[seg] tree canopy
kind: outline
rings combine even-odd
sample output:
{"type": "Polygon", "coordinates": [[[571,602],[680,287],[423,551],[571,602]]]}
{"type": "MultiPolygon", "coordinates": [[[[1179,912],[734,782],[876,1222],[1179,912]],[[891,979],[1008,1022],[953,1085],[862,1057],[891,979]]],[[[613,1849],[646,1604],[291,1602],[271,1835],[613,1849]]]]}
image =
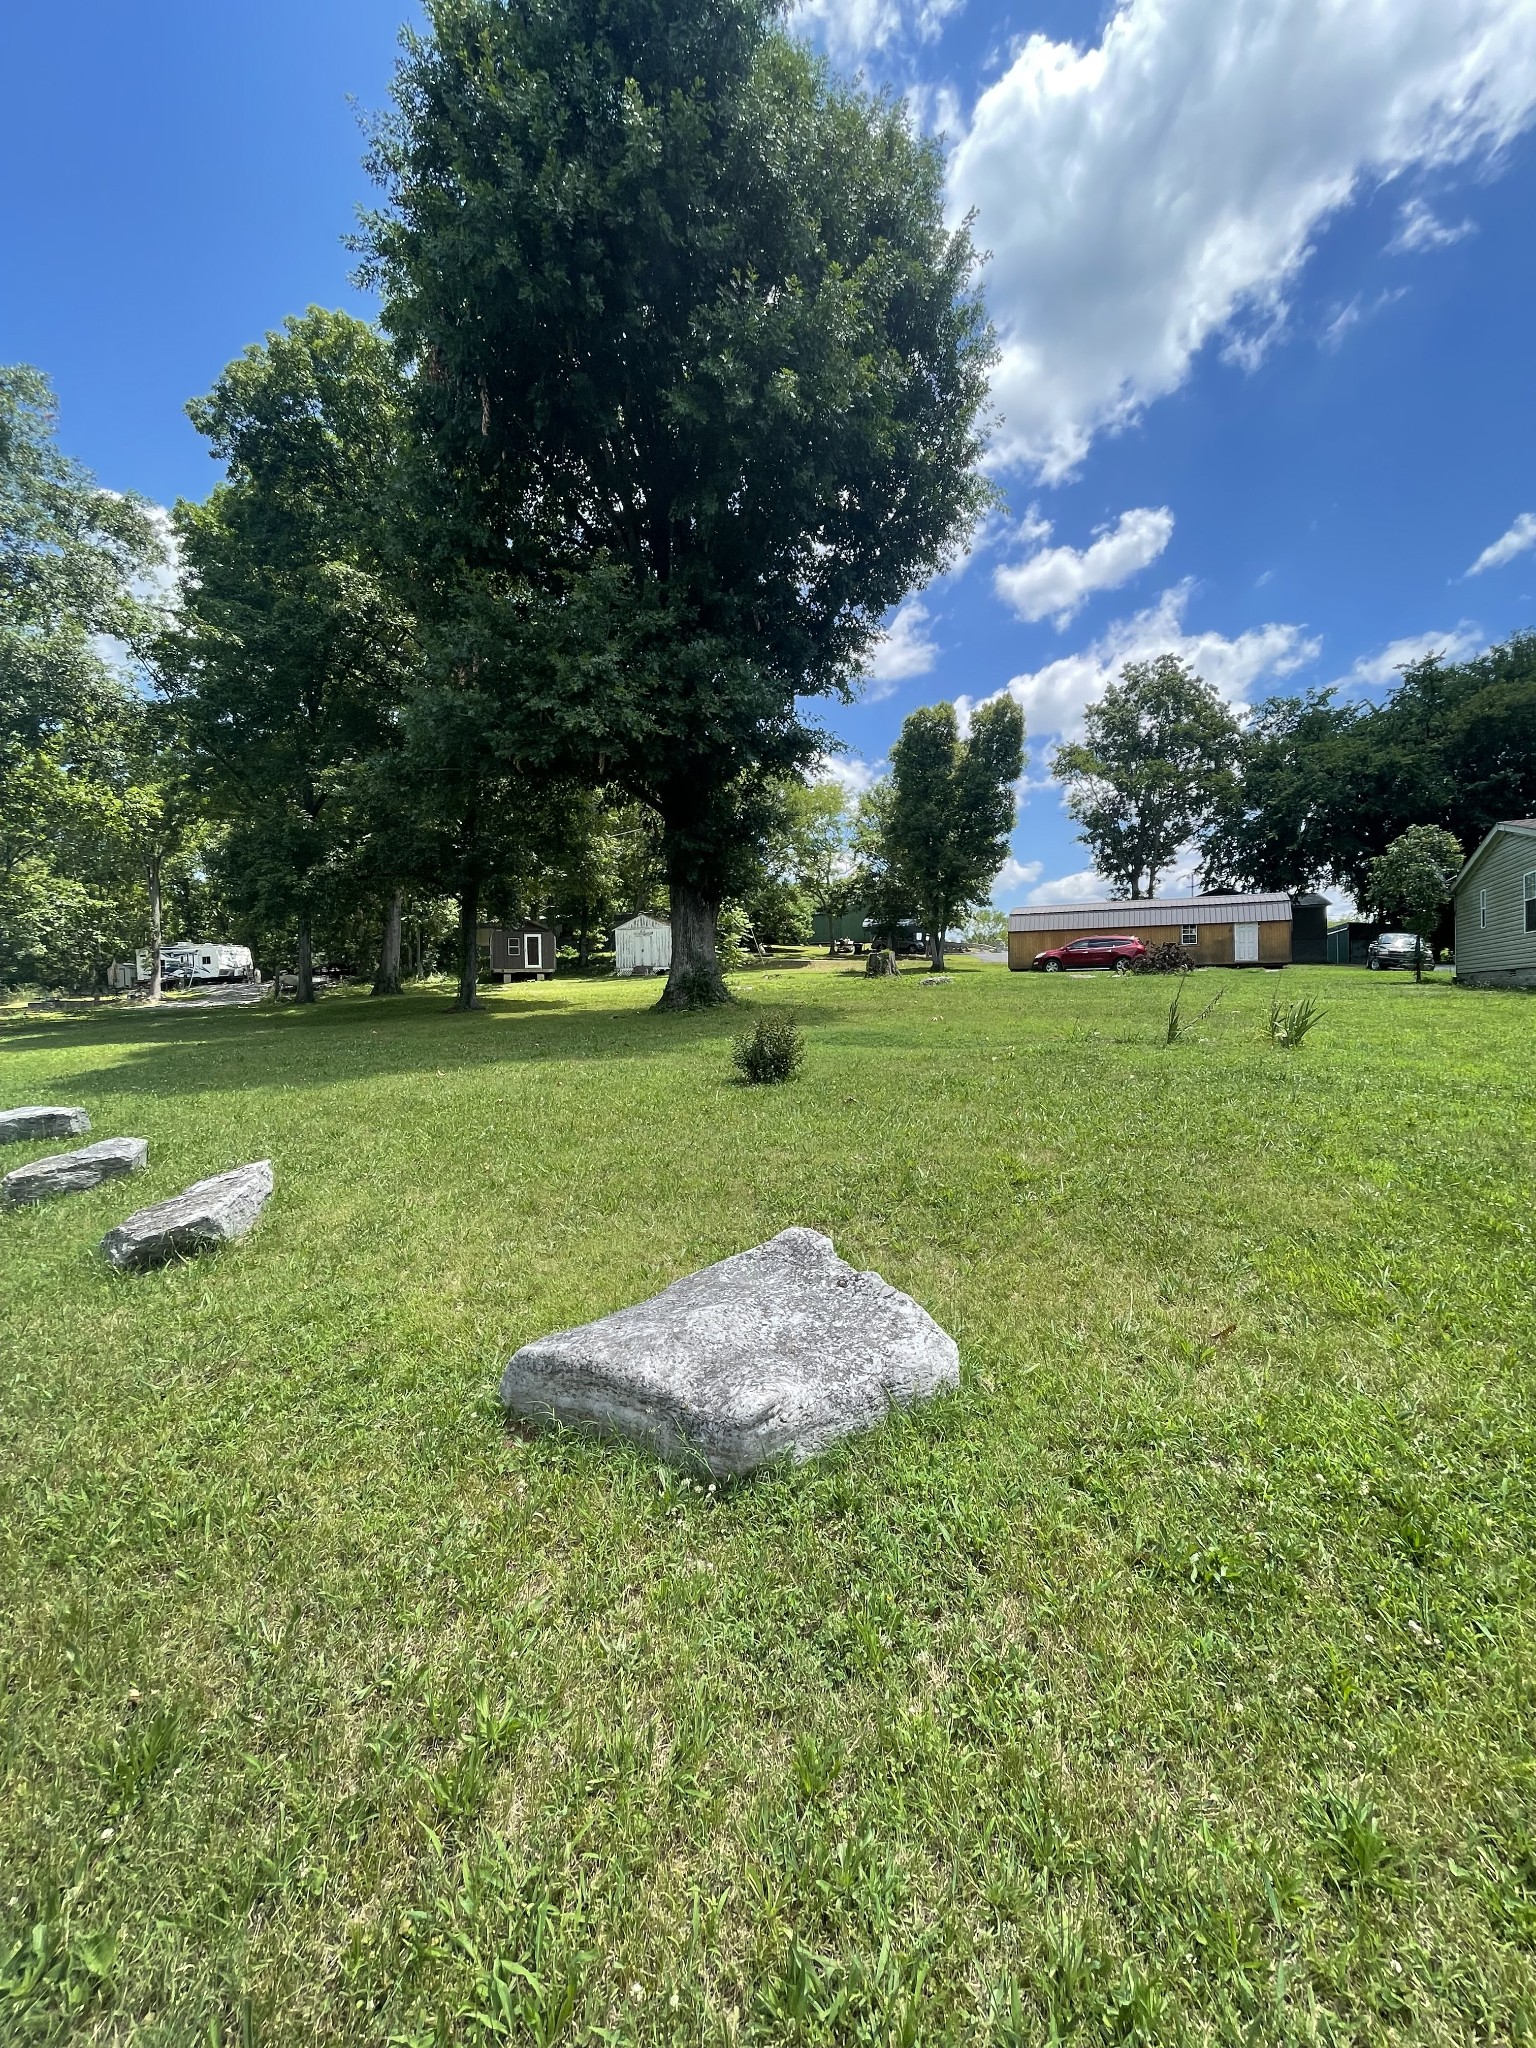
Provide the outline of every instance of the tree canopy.
{"type": "Polygon", "coordinates": [[[380,537],[399,467],[403,395],[392,354],[378,333],[350,315],[313,308],[246,350],[188,412],[227,472],[204,503],[179,502],[173,515],[186,573],[181,614],[161,646],[161,668],[230,833],[228,871],[251,912],[297,918],[300,998],[310,998],[310,924],[364,830],[360,770],[390,737],[414,658],[412,622],[380,560],[380,537]]]}
{"type": "Polygon", "coordinates": [[[952,703],[915,710],[905,721],[891,756],[890,801],[884,824],[893,864],[919,906],[928,932],[933,967],[943,969],[946,930],[955,919],[986,899],[1006,855],[1015,816],[1014,786],[1023,769],[1023,714],[1013,698],[1005,694],[979,706],[972,715],[969,736],[961,740],[952,703]]]}
{"type": "Polygon", "coordinates": [[[1151,896],[1181,847],[1204,828],[1226,798],[1235,767],[1240,733],[1235,716],[1207,683],[1176,655],[1170,653],[1127,664],[1099,701],[1086,707],[1084,740],[1059,747],[1051,772],[1066,785],[1066,804],[1112,893],[1134,900],[1151,896]]]}
{"type": "MultiPolygon", "coordinates": [[[[1462,846],[1455,836],[1437,825],[1417,825],[1402,833],[1370,864],[1365,901],[1390,921],[1395,921],[1427,946],[1464,860],[1462,846]]],[[[1422,952],[1415,951],[1415,978],[1422,978],[1422,952]]]]}
{"type": "Polygon", "coordinates": [[[57,447],[54,394],[41,372],[24,365],[0,368],[0,980],[72,981],[144,937],[132,865],[123,859],[125,762],[137,700],[124,675],[103,649],[115,640],[129,661],[141,651],[155,621],[141,581],[163,558],[163,539],[143,502],[104,490],[57,447]]]}
{"type": "Polygon", "coordinates": [[[366,226],[369,274],[384,294],[383,320],[416,372],[412,387],[427,455],[421,528],[454,554],[453,590],[426,619],[449,666],[476,656],[508,703],[524,761],[614,780],[661,816],[675,930],[670,1001],[720,995],[713,950],[716,909],[772,816],[763,785],[802,768],[822,745],[798,700],[847,689],[887,610],[952,558],[990,495],[977,470],[992,337],[974,288],[976,256],[967,231],[944,224],[942,152],[913,132],[901,107],[845,88],[779,30],[765,0],[554,0],[538,8],[505,0],[429,0],[427,34],[410,39],[372,161],[388,200],[366,226]],[[561,653],[528,658],[526,616],[557,609],[561,653]]]}

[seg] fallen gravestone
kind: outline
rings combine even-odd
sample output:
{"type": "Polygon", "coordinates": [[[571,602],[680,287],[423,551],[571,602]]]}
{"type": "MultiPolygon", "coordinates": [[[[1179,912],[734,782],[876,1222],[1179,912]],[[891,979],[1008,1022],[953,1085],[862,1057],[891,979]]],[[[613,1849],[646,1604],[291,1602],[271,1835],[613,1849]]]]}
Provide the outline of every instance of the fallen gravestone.
{"type": "Polygon", "coordinates": [[[142,1171],[147,1161],[147,1140],[140,1138],[112,1138],[66,1153],[48,1156],[9,1172],[0,1183],[0,1200],[12,1205],[34,1203],[54,1195],[87,1190],[110,1178],[142,1171]]]}
{"type": "Polygon", "coordinates": [[[79,1107],[27,1106],[0,1112],[0,1144],[83,1135],[91,1129],[89,1115],[79,1107]]]}
{"type": "Polygon", "coordinates": [[[803,1462],[844,1437],[879,1424],[890,1411],[959,1384],[956,1344],[918,1304],[873,1273],[857,1271],[838,1257],[829,1238],[807,1228],[790,1228],[767,1242],[679,1280],[648,1301],[523,1346],[509,1361],[501,1381],[505,1407],[526,1418],[582,1425],[646,1442],[668,1459],[706,1465],[716,1476],[741,1475],[782,1454],[803,1462]]]}
{"type": "Polygon", "coordinates": [[[179,1195],[135,1213],[106,1234],[100,1247],[110,1263],[121,1271],[145,1268],[243,1238],[253,1226],[273,1189],[271,1162],[259,1161],[198,1182],[179,1195]]]}

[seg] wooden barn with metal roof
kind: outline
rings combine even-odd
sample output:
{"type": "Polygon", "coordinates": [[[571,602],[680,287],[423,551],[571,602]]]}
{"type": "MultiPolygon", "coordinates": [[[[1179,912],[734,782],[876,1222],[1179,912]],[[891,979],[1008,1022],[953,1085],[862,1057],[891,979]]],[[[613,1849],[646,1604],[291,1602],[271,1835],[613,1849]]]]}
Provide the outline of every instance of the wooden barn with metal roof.
{"type": "Polygon", "coordinates": [[[1293,923],[1301,906],[1314,922],[1321,919],[1322,942],[1326,942],[1326,904],[1322,898],[1293,899],[1285,893],[1255,893],[1144,900],[1107,900],[1026,907],[1009,912],[1008,965],[1013,970],[1031,969],[1036,954],[1091,936],[1107,934],[1134,936],[1151,948],[1177,943],[1193,966],[1282,966],[1293,962],[1293,923]]]}

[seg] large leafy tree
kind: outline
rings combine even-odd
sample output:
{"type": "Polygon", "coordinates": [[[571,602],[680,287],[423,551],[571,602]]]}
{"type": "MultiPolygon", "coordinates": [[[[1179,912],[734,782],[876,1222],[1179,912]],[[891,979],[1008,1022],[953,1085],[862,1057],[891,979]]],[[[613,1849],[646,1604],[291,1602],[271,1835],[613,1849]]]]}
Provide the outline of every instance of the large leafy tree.
{"type": "Polygon", "coordinates": [[[1413,825],[1434,823],[1471,849],[1498,819],[1536,812],[1536,634],[1527,632],[1462,663],[1448,664],[1434,654],[1405,668],[1397,688],[1379,705],[1340,703],[1332,691],[1272,700],[1258,709],[1242,735],[1236,778],[1225,784],[1202,841],[1206,871],[1229,882],[1256,887],[1296,889],[1337,882],[1368,902],[1373,861],[1413,825]]]}
{"type": "Polygon", "coordinates": [[[80,981],[141,935],[131,867],[121,857],[122,744],[136,705],[135,694],[103,649],[105,635],[131,656],[141,650],[153,626],[153,611],[142,594],[142,579],[164,556],[160,534],[143,502],[106,491],[56,446],[54,397],[43,374],[27,366],[0,367],[0,980],[80,981]]]}
{"type": "Polygon", "coordinates": [[[180,618],[161,650],[162,671],[229,829],[225,867],[248,915],[262,922],[287,921],[296,934],[300,999],[312,1001],[311,937],[314,920],[355,877],[356,840],[368,827],[358,790],[359,767],[388,742],[415,669],[413,627],[381,555],[380,543],[400,464],[404,397],[392,352],[376,331],[347,314],[312,309],[246,351],[188,411],[227,471],[204,504],[179,503],[174,515],[185,571],[180,618]]]}
{"type": "Polygon", "coordinates": [[[1243,729],[1235,755],[1236,774],[1222,778],[1200,834],[1202,870],[1209,883],[1217,887],[1297,892],[1313,889],[1328,878],[1337,857],[1338,793],[1355,715],[1328,691],[1313,691],[1301,697],[1278,697],[1258,706],[1243,729]]]}
{"type": "Polygon", "coordinates": [[[943,969],[946,931],[953,921],[987,898],[1005,857],[1015,816],[1014,786],[1023,769],[1024,720],[1016,701],[1006,694],[983,704],[973,713],[968,738],[961,739],[953,705],[946,703],[917,710],[907,717],[891,755],[891,799],[885,827],[896,869],[904,876],[923,913],[934,971],[943,969]]]}
{"type": "Polygon", "coordinates": [[[1151,896],[1183,845],[1203,830],[1229,796],[1237,762],[1239,730],[1236,718],[1208,684],[1173,653],[1126,664],[1098,702],[1086,707],[1084,740],[1060,746],[1051,772],[1066,785],[1066,804],[1112,893],[1135,900],[1151,896]]]}
{"type": "Polygon", "coordinates": [[[901,108],[843,88],[778,29],[768,0],[428,0],[428,34],[410,39],[372,161],[389,201],[366,225],[369,273],[384,292],[384,321],[417,373],[412,387],[428,451],[418,535],[438,550],[437,605],[421,608],[449,673],[472,662],[503,702],[525,776],[561,765],[622,786],[662,818],[674,940],[666,1003],[724,999],[714,948],[718,904],[749,878],[752,848],[774,816],[764,786],[805,766],[822,744],[798,700],[846,690],[887,609],[952,558],[989,495],[976,470],[992,338],[974,290],[975,253],[967,232],[944,224],[942,152],[913,133],[901,108]],[[528,653],[528,620],[542,611],[560,622],[546,657],[528,653]]]}

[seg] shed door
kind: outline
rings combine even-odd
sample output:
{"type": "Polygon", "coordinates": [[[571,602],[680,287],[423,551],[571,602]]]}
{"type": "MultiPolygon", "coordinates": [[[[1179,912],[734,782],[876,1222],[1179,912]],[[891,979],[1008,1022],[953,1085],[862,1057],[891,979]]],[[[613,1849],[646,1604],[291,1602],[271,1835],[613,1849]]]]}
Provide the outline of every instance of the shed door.
{"type": "Polygon", "coordinates": [[[1233,928],[1234,946],[1234,961],[1238,964],[1257,963],[1259,956],[1259,926],[1257,922],[1235,923],[1233,928]]]}
{"type": "Polygon", "coordinates": [[[531,932],[524,935],[524,965],[531,969],[542,967],[541,950],[541,934],[531,932]]]}

